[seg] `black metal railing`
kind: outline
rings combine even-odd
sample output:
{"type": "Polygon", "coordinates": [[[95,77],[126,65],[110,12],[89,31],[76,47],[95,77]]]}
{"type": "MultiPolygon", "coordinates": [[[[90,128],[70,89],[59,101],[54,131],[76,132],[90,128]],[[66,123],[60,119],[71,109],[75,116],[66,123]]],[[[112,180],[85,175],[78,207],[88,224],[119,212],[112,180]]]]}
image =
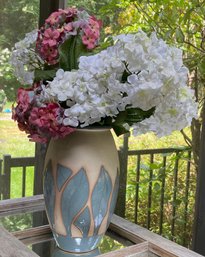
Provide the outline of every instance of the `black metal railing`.
{"type": "MultiPolygon", "coordinates": [[[[17,188],[18,195],[14,194],[18,197],[25,197],[26,195],[27,184],[26,182],[28,177],[30,177],[31,173],[34,173],[35,161],[35,157],[11,157],[11,155],[5,155],[4,154],[3,159],[4,160],[0,159],[0,200],[3,199],[7,199],[11,198],[12,188],[11,184],[15,185],[16,190],[17,188]],[[16,177],[13,173],[17,173],[16,177]]],[[[30,181],[33,188],[33,185],[34,181],[30,181]]]]}
{"type": "Polygon", "coordinates": [[[128,150],[128,138],[119,152],[121,167],[121,177],[119,197],[116,212],[117,214],[130,220],[170,239],[180,244],[188,247],[191,246],[192,234],[192,228],[194,217],[194,211],[196,184],[196,174],[192,159],[192,150],[188,147],[164,148],[160,149],[128,150]]]}
{"type": "MultiPolygon", "coordinates": [[[[194,211],[196,184],[196,175],[194,167],[192,163],[192,152],[190,148],[184,147],[155,149],[131,150],[128,149],[128,137],[125,137],[123,145],[119,151],[121,173],[120,174],[120,185],[118,201],[116,209],[117,214],[168,238],[178,243],[190,247],[192,238],[192,228],[194,217],[194,211]]],[[[11,185],[13,174],[18,172],[21,178],[18,182],[18,187],[22,194],[17,197],[26,196],[26,182],[28,173],[34,172],[35,158],[32,157],[13,158],[6,154],[2,163],[0,160],[0,187],[1,199],[11,198],[11,185]]]]}

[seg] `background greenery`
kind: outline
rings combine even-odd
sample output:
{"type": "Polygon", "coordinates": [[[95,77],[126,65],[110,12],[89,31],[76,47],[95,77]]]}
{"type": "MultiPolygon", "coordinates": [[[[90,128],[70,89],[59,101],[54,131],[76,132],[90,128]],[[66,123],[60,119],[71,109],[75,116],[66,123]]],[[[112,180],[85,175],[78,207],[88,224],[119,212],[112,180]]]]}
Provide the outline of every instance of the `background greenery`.
{"type": "MultiPolygon", "coordinates": [[[[104,38],[114,34],[128,32],[133,32],[141,28],[149,34],[153,31],[156,31],[157,35],[173,45],[180,47],[184,53],[184,61],[190,71],[189,84],[195,91],[197,100],[199,103],[199,113],[200,119],[193,121],[191,129],[183,132],[187,142],[193,147],[195,164],[197,168],[200,143],[201,119],[204,108],[205,61],[205,1],[199,0],[140,0],[136,1],[132,0],[106,0],[102,1],[86,0],[81,0],[77,1],[71,0],[67,2],[67,6],[76,5],[83,7],[93,13],[103,20],[104,28],[102,35],[102,42],[104,38]]],[[[9,60],[12,48],[16,42],[24,38],[24,34],[38,27],[39,0],[21,0],[17,1],[7,0],[0,0],[0,7],[0,88],[5,90],[8,100],[15,101],[16,90],[20,85],[13,75],[9,60]]],[[[1,131],[0,138],[0,159],[4,153],[14,156],[34,156],[34,144],[29,142],[25,135],[19,131],[15,123],[10,120],[10,114],[1,113],[0,116],[0,127],[1,131]]],[[[180,145],[186,145],[184,138],[181,133],[177,132],[166,138],[158,139],[152,134],[141,135],[136,138],[131,137],[129,147],[131,149],[142,149],[179,146],[180,145]]],[[[135,179],[136,172],[135,169],[136,159],[130,157],[129,162],[127,205],[126,217],[133,220],[133,212],[134,208],[133,204],[135,200],[134,190],[136,186],[135,179]]],[[[142,181],[140,185],[140,199],[139,222],[145,226],[146,212],[145,208],[147,196],[147,186],[148,182],[146,170],[150,168],[148,162],[144,160],[144,168],[142,171],[142,181]]],[[[182,170],[180,173],[180,182],[178,188],[180,192],[177,206],[179,210],[178,214],[178,237],[173,239],[181,244],[181,232],[184,227],[183,209],[184,205],[183,198],[184,192],[182,188],[185,182],[185,174],[182,170]]],[[[196,176],[196,171],[192,167],[192,173],[193,187],[190,188],[190,202],[188,213],[190,219],[186,236],[189,242],[193,217],[194,199],[195,190],[194,183],[196,176]]],[[[17,197],[21,195],[21,177],[20,172],[16,171],[12,173],[12,197],[17,197]]],[[[152,210],[154,217],[151,229],[157,233],[157,219],[155,218],[158,214],[159,191],[156,185],[155,190],[156,195],[152,210]]],[[[170,238],[170,223],[172,218],[169,204],[166,205],[166,214],[165,225],[163,235],[170,238]]],[[[167,175],[170,179],[167,185],[168,190],[167,195],[167,203],[170,201],[169,188],[172,182],[172,174],[174,159],[170,158],[169,165],[170,169],[167,171],[167,175]]],[[[33,171],[29,171],[26,194],[31,196],[33,187],[33,171]]],[[[115,138],[118,146],[122,143],[122,138],[115,138]]],[[[156,177],[161,167],[155,166],[156,177]]],[[[5,108],[11,108],[11,102],[5,108]]],[[[184,165],[182,162],[181,166],[183,169],[184,165]]]]}

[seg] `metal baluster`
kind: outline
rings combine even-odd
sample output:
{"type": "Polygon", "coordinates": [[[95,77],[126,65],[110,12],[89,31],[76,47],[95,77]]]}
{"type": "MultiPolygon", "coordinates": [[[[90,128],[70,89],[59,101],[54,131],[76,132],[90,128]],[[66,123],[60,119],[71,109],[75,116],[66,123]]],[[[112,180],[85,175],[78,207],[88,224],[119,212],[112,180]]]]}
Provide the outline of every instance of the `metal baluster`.
{"type": "Polygon", "coordinates": [[[184,234],[183,241],[183,245],[186,246],[186,231],[188,215],[187,216],[188,206],[189,191],[190,179],[190,173],[191,161],[190,163],[191,159],[191,151],[188,151],[188,155],[187,166],[186,179],[185,186],[186,184],[185,193],[185,202],[184,219],[184,230],[183,228],[184,234]]]}
{"type": "Polygon", "coordinates": [[[4,199],[3,198],[3,176],[2,165],[3,161],[4,160],[0,159],[0,200],[4,199]]]}
{"type": "MultiPolygon", "coordinates": [[[[151,167],[149,175],[149,180],[148,195],[148,203],[147,218],[147,229],[151,228],[150,227],[151,219],[151,214],[152,198],[152,182],[153,174],[153,170],[151,167]]],[[[150,156],[150,164],[153,164],[154,159],[154,155],[152,153],[150,156]]]]}
{"type": "Polygon", "coordinates": [[[174,171],[174,185],[173,194],[172,211],[172,215],[171,230],[172,240],[174,237],[175,223],[176,209],[176,205],[177,193],[178,177],[178,172],[179,156],[179,152],[176,152],[176,157],[174,171]]]}
{"type": "Polygon", "coordinates": [[[137,161],[136,176],[136,189],[135,204],[135,223],[137,223],[138,219],[138,211],[139,195],[139,189],[140,173],[140,167],[141,155],[137,155],[137,161]]]}
{"type": "Polygon", "coordinates": [[[22,177],[22,197],[25,197],[26,181],[26,166],[23,166],[22,177]]]}
{"type": "Polygon", "coordinates": [[[166,156],[163,156],[163,164],[162,168],[163,174],[162,173],[163,178],[162,176],[161,192],[160,207],[160,212],[159,227],[159,233],[161,236],[163,229],[163,222],[164,206],[164,199],[165,189],[165,185],[166,169],[166,163],[167,159],[166,156]]]}

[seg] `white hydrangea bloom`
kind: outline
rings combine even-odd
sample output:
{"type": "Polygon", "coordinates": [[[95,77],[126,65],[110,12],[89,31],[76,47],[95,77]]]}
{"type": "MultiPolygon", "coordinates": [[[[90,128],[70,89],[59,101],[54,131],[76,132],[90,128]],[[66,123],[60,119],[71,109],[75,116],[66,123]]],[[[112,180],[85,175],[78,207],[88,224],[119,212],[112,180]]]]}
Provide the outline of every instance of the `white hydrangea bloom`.
{"type": "MultiPolygon", "coordinates": [[[[64,125],[85,127],[97,122],[106,117],[112,117],[114,121],[116,116],[127,108],[140,108],[146,111],[155,106],[155,112],[151,117],[133,125],[134,133],[137,134],[153,131],[159,136],[168,135],[174,130],[179,130],[191,123],[191,119],[196,116],[197,110],[197,106],[194,100],[194,95],[192,90],[187,87],[187,76],[188,72],[187,68],[183,67],[182,58],[182,51],[174,47],[168,46],[163,40],[159,40],[154,33],[149,37],[140,30],[137,34],[120,35],[114,38],[115,44],[97,54],[90,56],[82,56],[79,60],[79,69],[75,71],[65,72],[61,70],[58,71],[53,81],[48,83],[44,90],[44,94],[58,101],[66,103],[67,107],[64,112],[64,117],[63,121],[64,125]],[[123,77],[125,70],[127,75],[125,81],[123,77]]],[[[125,123],[124,127],[128,128],[129,124],[125,123]]]]}
{"type": "Polygon", "coordinates": [[[43,62],[40,57],[36,54],[34,48],[32,48],[37,38],[37,30],[34,30],[33,32],[27,33],[25,38],[19,42],[15,44],[15,47],[11,55],[11,57],[10,61],[12,66],[13,66],[14,72],[15,75],[20,82],[20,83],[25,84],[31,84],[33,83],[34,75],[34,71],[36,67],[43,63],[43,62]]]}

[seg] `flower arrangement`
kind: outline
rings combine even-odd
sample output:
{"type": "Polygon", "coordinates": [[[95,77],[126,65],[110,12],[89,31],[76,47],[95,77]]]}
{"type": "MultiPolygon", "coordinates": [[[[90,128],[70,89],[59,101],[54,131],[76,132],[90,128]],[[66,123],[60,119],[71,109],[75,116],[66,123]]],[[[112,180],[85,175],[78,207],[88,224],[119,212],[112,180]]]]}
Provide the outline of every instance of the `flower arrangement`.
{"type": "Polygon", "coordinates": [[[117,135],[127,132],[132,127],[135,134],[152,131],[161,136],[170,134],[174,130],[179,130],[191,124],[192,118],[197,116],[197,105],[194,100],[194,93],[187,85],[188,69],[182,65],[182,51],[172,46],[168,46],[163,40],[157,38],[155,32],[149,37],[141,30],[134,34],[124,34],[113,37],[113,43],[104,50],[98,50],[101,22],[83,10],[79,10],[75,8],[69,8],[65,10],[60,10],[51,14],[40,29],[27,34],[25,39],[16,44],[11,59],[15,73],[21,83],[32,86],[18,89],[17,104],[13,109],[13,119],[17,121],[19,128],[27,133],[31,141],[46,142],[51,138],[58,138],[66,136],[79,128],[90,126],[109,126],[113,128],[117,135]]]}

